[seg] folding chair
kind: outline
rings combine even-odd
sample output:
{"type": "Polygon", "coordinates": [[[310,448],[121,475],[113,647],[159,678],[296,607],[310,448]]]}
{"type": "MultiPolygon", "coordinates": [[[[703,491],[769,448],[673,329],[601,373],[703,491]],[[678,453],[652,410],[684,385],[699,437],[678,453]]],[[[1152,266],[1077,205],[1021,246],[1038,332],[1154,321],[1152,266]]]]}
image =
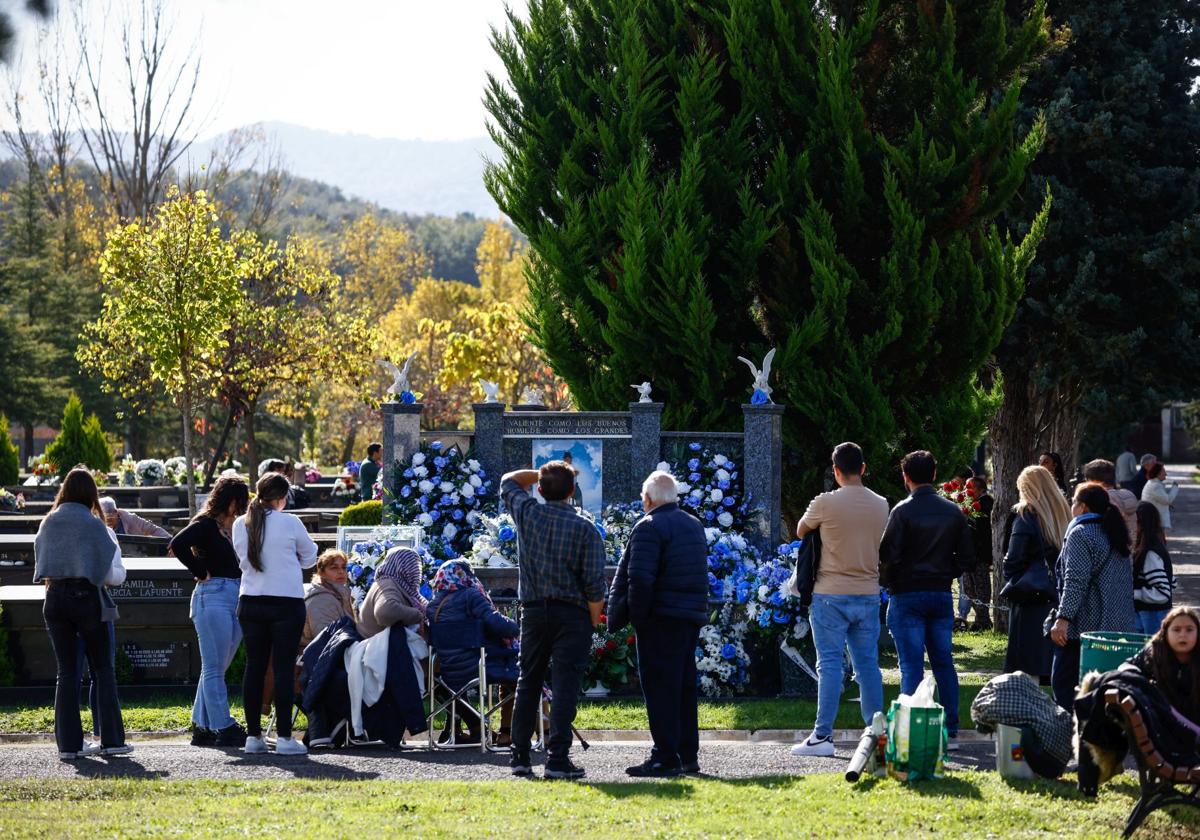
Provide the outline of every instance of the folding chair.
{"type": "MultiPolygon", "coordinates": [[[[502,711],[503,706],[513,700],[513,693],[504,691],[501,686],[488,682],[487,675],[486,635],[482,621],[442,622],[430,626],[430,650],[427,685],[429,704],[428,724],[429,732],[428,744],[430,749],[459,749],[478,745],[456,743],[460,703],[468,708],[474,720],[479,721],[480,739],[478,746],[481,752],[508,749],[494,745],[495,730],[493,724],[493,717],[502,711]],[[451,688],[437,672],[437,654],[439,643],[453,637],[455,646],[479,650],[478,675],[456,690],[451,688]],[[442,712],[449,715],[450,740],[444,744],[436,744],[434,720],[442,712]],[[467,699],[474,694],[474,703],[467,699]]],[[[543,730],[543,723],[539,720],[539,736],[543,730]]]]}

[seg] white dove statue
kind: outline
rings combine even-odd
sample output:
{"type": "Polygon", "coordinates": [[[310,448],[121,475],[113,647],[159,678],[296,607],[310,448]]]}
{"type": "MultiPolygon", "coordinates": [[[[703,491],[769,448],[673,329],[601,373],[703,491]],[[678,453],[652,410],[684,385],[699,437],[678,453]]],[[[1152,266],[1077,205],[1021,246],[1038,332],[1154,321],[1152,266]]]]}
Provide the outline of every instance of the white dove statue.
{"type": "Polygon", "coordinates": [[[498,383],[481,379],[479,382],[485,394],[485,398],[484,402],[488,404],[494,404],[498,402],[497,396],[499,387],[498,383]]]}
{"type": "Polygon", "coordinates": [[[737,359],[748,366],[754,378],[753,389],[755,393],[761,392],[765,402],[773,404],[771,397],[772,389],[769,383],[772,362],[777,348],[773,348],[766,353],[763,362],[763,366],[761,370],[750,360],[744,357],[738,356],[737,359]]]}
{"type": "Polygon", "coordinates": [[[388,359],[377,359],[377,364],[384,368],[387,373],[393,377],[393,382],[387,389],[385,393],[392,395],[396,399],[400,399],[403,394],[411,391],[408,375],[412,363],[418,352],[414,351],[408,357],[400,369],[388,359]]]}
{"type": "Polygon", "coordinates": [[[652,402],[651,396],[650,396],[652,388],[650,381],[645,381],[639,385],[631,385],[630,387],[637,391],[639,395],[638,403],[648,403],[652,402]]]}
{"type": "Polygon", "coordinates": [[[521,404],[526,405],[535,405],[540,406],[544,405],[540,391],[531,387],[524,388],[521,398],[521,404]]]}

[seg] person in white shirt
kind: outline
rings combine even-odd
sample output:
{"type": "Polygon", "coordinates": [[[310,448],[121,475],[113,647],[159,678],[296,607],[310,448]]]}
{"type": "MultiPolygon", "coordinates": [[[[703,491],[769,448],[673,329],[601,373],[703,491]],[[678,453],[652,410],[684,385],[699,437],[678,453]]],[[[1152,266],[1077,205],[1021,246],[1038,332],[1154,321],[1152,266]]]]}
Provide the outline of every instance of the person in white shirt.
{"type": "Polygon", "coordinates": [[[315,566],[318,548],[297,516],[284,512],[291,486],[284,476],[273,472],[260,478],[247,513],[234,521],[232,537],[242,572],[237,614],[246,648],[246,666],[243,687],[243,700],[248,734],[244,749],[247,753],[263,753],[268,748],[262,739],[261,708],[264,681],[269,659],[273,665],[278,754],[299,755],[307,752],[305,746],[291,737],[295,657],[306,619],[302,569],[315,566]]]}
{"type": "Polygon", "coordinates": [[[1148,472],[1148,479],[1142,491],[1141,500],[1153,504],[1159,513],[1164,534],[1169,534],[1172,528],[1171,513],[1171,508],[1179,492],[1179,486],[1176,480],[1169,489],[1165,483],[1167,476],[1165,465],[1157,461],[1148,472]]]}
{"type": "Polygon", "coordinates": [[[1134,479],[1138,470],[1138,464],[1137,457],[1127,445],[1123,452],[1118,457],[1115,463],[1115,482],[1118,487],[1123,487],[1134,479]]]}

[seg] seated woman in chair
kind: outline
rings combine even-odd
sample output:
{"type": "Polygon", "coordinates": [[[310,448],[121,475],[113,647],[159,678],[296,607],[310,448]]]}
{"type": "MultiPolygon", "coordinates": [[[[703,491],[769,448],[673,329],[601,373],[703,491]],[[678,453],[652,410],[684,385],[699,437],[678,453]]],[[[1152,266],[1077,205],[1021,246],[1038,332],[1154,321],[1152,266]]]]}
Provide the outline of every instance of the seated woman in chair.
{"type": "Polygon", "coordinates": [[[392,548],[376,570],[374,580],[361,606],[357,626],[358,631],[364,639],[371,637],[398,623],[422,631],[428,602],[420,593],[421,577],[421,559],[416,552],[408,548],[392,548]]]}
{"type": "Polygon", "coordinates": [[[356,617],[352,598],[347,585],[347,573],[348,559],[345,553],[336,549],[329,549],[318,557],[312,581],[305,588],[306,621],[301,639],[301,650],[326,627],[343,616],[356,617]]]}
{"type": "MultiPolygon", "coordinates": [[[[475,575],[469,563],[463,560],[450,560],[440,565],[432,585],[434,592],[428,611],[430,625],[482,621],[486,637],[486,674],[489,683],[510,687],[515,686],[518,674],[517,652],[514,642],[519,633],[519,625],[498,612],[475,575]]],[[[464,643],[461,647],[455,647],[453,639],[440,638],[437,654],[441,677],[450,688],[456,690],[479,675],[479,650],[464,643]]],[[[479,719],[468,705],[460,701],[458,719],[467,723],[468,734],[465,739],[456,738],[457,743],[478,743],[480,736],[479,719]]],[[[510,699],[502,706],[501,726],[495,745],[502,746],[507,743],[512,704],[510,699]]],[[[452,732],[449,717],[438,742],[444,743],[450,740],[452,732]]]]}

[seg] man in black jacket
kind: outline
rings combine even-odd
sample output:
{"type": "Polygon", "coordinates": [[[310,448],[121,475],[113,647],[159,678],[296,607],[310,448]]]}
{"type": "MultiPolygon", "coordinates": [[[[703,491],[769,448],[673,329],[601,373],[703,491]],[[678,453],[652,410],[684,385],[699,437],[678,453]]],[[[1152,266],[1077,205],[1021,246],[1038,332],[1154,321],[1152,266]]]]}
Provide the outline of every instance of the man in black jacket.
{"type": "Polygon", "coordinates": [[[608,596],[608,626],[618,628],[632,622],[636,632],[639,673],[653,740],[651,755],[647,762],[627,768],[627,774],[637,777],[667,777],[699,772],[698,758],[697,679],[695,657],[699,630],[707,621],[707,543],[703,527],[697,519],[677,506],[678,485],[669,472],[655,471],[643,483],[642,500],[646,515],[634,526],[608,596]]]}
{"type": "Polygon", "coordinates": [[[889,589],[890,597],[886,622],[896,644],[901,672],[901,692],[912,695],[922,681],[926,650],[937,683],[939,700],[945,710],[946,727],[951,738],[957,737],[959,686],[950,647],[955,615],[951,581],[974,568],[975,559],[970,530],[964,513],[952,502],[937,495],[932,485],[936,477],[936,461],[930,452],[918,451],[907,454],[902,463],[905,484],[911,495],[892,509],[880,546],[880,582],[889,589]]]}

